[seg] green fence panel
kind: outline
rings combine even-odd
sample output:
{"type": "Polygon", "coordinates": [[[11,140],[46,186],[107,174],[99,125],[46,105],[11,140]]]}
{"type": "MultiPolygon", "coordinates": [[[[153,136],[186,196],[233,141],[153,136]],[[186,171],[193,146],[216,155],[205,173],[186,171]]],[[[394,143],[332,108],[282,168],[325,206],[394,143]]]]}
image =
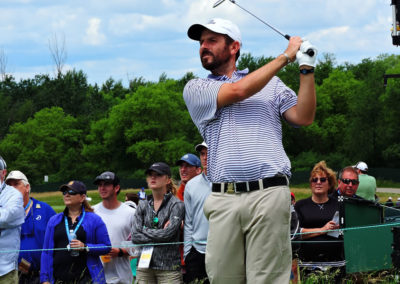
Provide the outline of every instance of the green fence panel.
{"type": "Polygon", "coordinates": [[[392,237],[391,227],[374,227],[374,225],[380,225],[383,221],[383,208],[372,204],[368,202],[359,202],[346,200],[343,202],[344,208],[344,218],[345,228],[359,227],[366,226],[372,226],[368,228],[358,228],[354,230],[344,230],[344,248],[346,263],[346,273],[364,272],[376,270],[380,270],[392,268],[392,262],[391,258],[393,235],[392,237]]]}

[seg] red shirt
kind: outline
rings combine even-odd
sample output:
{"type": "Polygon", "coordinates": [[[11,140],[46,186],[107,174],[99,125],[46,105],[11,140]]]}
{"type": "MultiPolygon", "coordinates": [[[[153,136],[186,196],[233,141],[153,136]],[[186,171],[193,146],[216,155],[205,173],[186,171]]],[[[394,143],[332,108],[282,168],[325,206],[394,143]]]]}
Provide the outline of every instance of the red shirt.
{"type": "Polygon", "coordinates": [[[185,184],[181,183],[177,191],[177,195],[176,193],[177,198],[181,200],[182,201],[184,201],[184,196],[185,184]]]}

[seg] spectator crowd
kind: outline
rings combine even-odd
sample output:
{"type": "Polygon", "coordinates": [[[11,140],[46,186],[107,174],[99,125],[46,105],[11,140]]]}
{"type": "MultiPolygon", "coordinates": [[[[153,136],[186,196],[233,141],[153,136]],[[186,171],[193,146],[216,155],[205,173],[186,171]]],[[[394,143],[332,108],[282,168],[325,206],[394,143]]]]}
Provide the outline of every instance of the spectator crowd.
{"type": "Polygon", "coordinates": [[[202,211],[204,201],[211,192],[211,185],[206,177],[207,161],[207,144],[203,142],[195,147],[201,158],[191,153],[184,154],[177,162],[181,180],[179,188],[172,178],[170,166],[160,161],[153,164],[145,171],[147,184],[151,192],[147,197],[143,187],[138,193],[126,193],[125,202],[120,202],[117,198],[121,191],[120,180],[114,172],[106,171],[97,176],[93,182],[97,187],[101,202],[91,207],[88,201],[86,185],[81,181],[73,180],[59,187],[66,208],[58,215],[49,205],[32,197],[28,178],[21,171],[15,170],[7,173],[7,165],[4,159],[0,157],[0,249],[0,283],[120,283],[189,283],[199,280],[208,283],[205,265],[205,251],[208,229],[208,223],[202,211]],[[156,245],[163,243],[172,243],[167,245],[156,245]]]}
{"type": "MultiPolygon", "coordinates": [[[[205,262],[209,223],[203,211],[204,204],[211,191],[212,184],[207,177],[207,144],[203,142],[194,147],[201,159],[190,153],[183,155],[177,162],[181,180],[179,188],[172,178],[170,167],[161,161],[153,164],[146,170],[147,184],[152,193],[141,199],[137,193],[126,193],[125,203],[120,202],[117,198],[121,191],[119,177],[111,171],[103,172],[95,178],[93,183],[97,186],[101,202],[91,207],[86,198],[87,190],[85,184],[79,181],[71,181],[59,188],[63,195],[65,209],[58,215],[49,205],[30,196],[30,186],[28,178],[21,171],[15,170],[7,174],[7,163],[0,157],[1,174],[0,215],[0,250],[11,251],[0,256],[0,283],[135,283],[194,283],[199,280],[209,284],[205,262]]],[[[365,199],[359,195],[365,191],[368,197],[375,199],[376,183],[374,178],[368,175],[369,181],[364,185],[360,175],[367,175],[368,168],[364,161],[343,169],[337,174],[322,161],[315,165],[310,174],[311,197],[297,201],[291,192],[291,215],[292,239],[301,240],[300,245],[292,245],[292,254],[296,264],[292,268],[292,280],[297,279],[297,263],[300,267],[303,277],[327,265],[340,271],[337,281],[344,275],[344,259],[342,242],[328,242],[340,239],[338,211],[338,197],[343,196],[356,199],[365,199]],[[360,187],[366,190],[359,193],[360,187]]]]}

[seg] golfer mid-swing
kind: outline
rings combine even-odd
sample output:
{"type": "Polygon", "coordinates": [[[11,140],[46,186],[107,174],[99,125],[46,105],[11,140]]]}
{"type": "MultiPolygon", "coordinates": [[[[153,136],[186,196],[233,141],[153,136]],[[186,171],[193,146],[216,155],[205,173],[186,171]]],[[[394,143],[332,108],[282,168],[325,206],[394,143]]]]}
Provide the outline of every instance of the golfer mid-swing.
{"type": "Polygon", "coordinates": [[[212,183],[212,193],[205,202],[204,211],[210,224],[206,252],[206,262],[207,272],[211,283],[249,283],[253,284],[288,283],[290,275],[291,253],[289,227],[291,198],[288,183],[291,165],[282,145],[281,117],[294,126],[310,125],[313,121],[316,107],[316,98],[314,82],[314,70],[317,51],[308,41],[304,41],[299,37],[291,37],[287,49],[273,60],[250,74],[245,70],[236,70],[236,63],[241,45],[241,36],[238,27],[230,21],[219,19],[214,19],[205,24],[195,24],[188,29],[188,37],[200,42],[200,56],[203,67],[212,73],[206,78],[190,80],[185,87],[183,96],[193,121],[208,145],[208,177],[212,183]],[[300,85],[298,96],[274,75],[281,69],[295,60],[300,64],[300,85]],[[310,49],[315,50],[312,58],[304,52],[310,49]]]}

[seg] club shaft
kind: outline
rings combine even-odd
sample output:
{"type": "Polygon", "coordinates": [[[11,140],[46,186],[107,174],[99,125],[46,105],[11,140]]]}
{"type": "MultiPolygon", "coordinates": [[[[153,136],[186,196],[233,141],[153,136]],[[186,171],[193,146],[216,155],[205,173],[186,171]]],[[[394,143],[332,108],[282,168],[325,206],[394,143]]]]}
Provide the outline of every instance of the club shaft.
{"type": "MultiPolygon", "coordinates": [[[[231,2],[236,5],[240,8],[254,17],[278,33],[288,40],[290,39],[290,36],[284,34],[277,29],[266,22],[251,12],[247,10],[238,4],[233,0],[228,0],[231,2]]],[[[220,3],[217,2],[219,6],[220,3]]]]}
{"type": "Polygon", "coordinates": [[[213,6],[213,8],[215,8],[225,1],[226,0],[218,0],[213,6]]]}

